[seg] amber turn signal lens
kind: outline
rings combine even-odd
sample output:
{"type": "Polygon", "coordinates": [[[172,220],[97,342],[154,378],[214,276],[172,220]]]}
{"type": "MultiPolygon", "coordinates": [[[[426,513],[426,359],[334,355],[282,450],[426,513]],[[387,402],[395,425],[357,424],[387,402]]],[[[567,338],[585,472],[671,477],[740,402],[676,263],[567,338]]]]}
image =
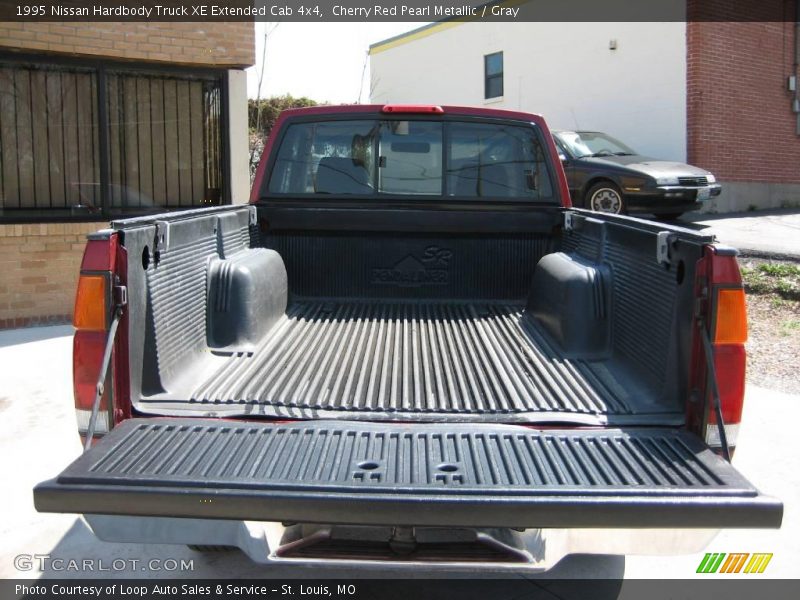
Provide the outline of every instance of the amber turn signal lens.
{"type": "Polygon", "coordinates": [[[714,344],[744,344],[747,340],[747,323],[745,294],[743,289],[720,289],[718,293],[717,302],[716,323],[714,337],[714,344]]]}
{"type": "Polygon", "coordinates": [[[106,306],[106,277],[98,275],[82,275],[79,279],[73,318],[73,324],[76,329],[87,331],[104,331],[107,325],[106,306]]]}

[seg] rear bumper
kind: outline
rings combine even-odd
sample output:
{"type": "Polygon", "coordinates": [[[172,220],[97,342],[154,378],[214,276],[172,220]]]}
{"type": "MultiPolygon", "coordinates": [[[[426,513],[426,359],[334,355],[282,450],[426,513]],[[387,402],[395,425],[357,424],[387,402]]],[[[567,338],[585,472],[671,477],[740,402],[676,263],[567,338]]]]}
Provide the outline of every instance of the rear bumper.
{"type": "MultiPolygon", "coordinates": [[[[541,572],[549,570],[565,557],[572,554],[633,555],[674,555],[689,554],[701,551],[713,540],[719,530],[701,529],[528,529],[521,531],[491,528],[468,531],[491,546],[505,548],[507,560],[495,554],[491,559],[474,554],[468,557],[450,556],[440,550],[435,557],[416,554],[387,556],[359,554],[351,542],[347,555],[320,550],[315,554],[313,542],[302,555],[293,555],[285,549],[299,546],[305,540],[319,540],[336,536],[336,526],[324,525],[313,526],[287,525],[277,522],[269,522],[96,515],[88,514],[85,520],[98,538],[109,542],[159,544],[221,545],[237,547],[254,562],[267,565],[304,566],[316,565],[354,567],[368,571],[372,569],[418,570],[455,572],[479,569],[483,572],[541,572]]],[[[339,536],[350,539],[374,540],[386,535],[385,528],[351,528],[339,536]]],[[[437,536],[437,529],[421,531],[417,527],[417,534],[433,538],[437,536]]]]}

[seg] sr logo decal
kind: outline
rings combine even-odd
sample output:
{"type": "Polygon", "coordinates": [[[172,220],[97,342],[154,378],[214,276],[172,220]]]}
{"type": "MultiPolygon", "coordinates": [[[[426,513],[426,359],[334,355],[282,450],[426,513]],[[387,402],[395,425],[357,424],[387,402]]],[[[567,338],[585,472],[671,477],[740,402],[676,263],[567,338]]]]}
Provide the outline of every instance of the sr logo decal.
{"type": "Polygon", "coordinates": [[[401,287],[419,287],[425,285],[447,285],[449,281],[449,273],[448,268],[453,255],[451,250],[434,246],[428,246],[423,252],[421,258],[408,254],[390,268],[372,268],[370,282],[379,285],[393,285],[401,287]]]}

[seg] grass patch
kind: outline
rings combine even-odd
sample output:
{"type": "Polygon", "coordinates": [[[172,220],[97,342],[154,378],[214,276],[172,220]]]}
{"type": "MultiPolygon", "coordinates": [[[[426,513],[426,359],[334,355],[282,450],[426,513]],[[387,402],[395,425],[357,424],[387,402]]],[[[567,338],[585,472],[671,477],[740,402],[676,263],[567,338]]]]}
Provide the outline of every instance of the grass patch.
{"type": "Polygon", "coordinates": [[[776,296],[773,297],[769,299],[771,307],[775,309],[779,309],[787,305],[788,301],[776,296]]]}
{"type": "Polygon", "coordinates": [[[741,272],[745,289],[749,294],[771,295],[778,299],[793,301],[800,301],[800,265],[788,262],[766,262],[742,268],[741,272]]]}
{"type": "Polygon", "coordinates": [[[772,277],[782,278],[789,277],[796,277],[800,276],[800,266],[789,263],[765,263],[758,266],[758,271],[772,277]]]}

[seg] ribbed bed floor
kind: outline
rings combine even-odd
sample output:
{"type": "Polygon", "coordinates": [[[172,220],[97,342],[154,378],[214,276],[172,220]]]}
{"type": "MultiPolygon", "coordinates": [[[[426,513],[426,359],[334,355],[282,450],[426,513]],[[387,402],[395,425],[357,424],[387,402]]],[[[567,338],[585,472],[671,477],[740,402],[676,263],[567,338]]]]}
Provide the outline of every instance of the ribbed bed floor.
{"type": "Polygon", "coordinates": [[[295,302],[254,352],[234,355],[190,393],[191,404],[248,405],[247,413],[277,416],[318,417],[334,413],[351,418],[427,419],[439,414],[469,420],[477,415],[502,415],[507,420],[528,420],[525,415],[555,418],[559,415],[573,419],[585,414],[589,423],[599,415],[631,415],[625,391],[603,364],[564,359],[520,305],[493,303],[404,304],[315,301],[295,302]]]}

